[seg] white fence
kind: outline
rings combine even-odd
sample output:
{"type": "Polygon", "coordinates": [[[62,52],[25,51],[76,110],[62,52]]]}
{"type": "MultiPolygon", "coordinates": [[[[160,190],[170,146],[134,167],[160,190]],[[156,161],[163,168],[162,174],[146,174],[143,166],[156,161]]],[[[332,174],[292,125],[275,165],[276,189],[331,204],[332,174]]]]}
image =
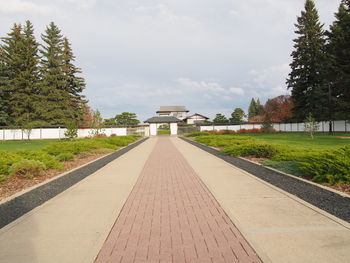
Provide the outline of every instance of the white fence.
{"type": "MultiPolygon", "coordinates": [[[[257,128],[257,129],[261,128],[262,124],[244,124],[232,125],[228,124],[226,125],[206,125],[200,126],[200,131],[213,131],[228,130],[232,130],[237,131],[241,129],[248,129],[246,130],[257,128]]],[[[304,123],[273,123],[273,127],[276,131],[285,132],[301,132],[305,131],[304,123]]],[[[333,132],[350,132],[350,122],[343,120],[332,121],[333,132]]],[[[328,132],[329,128],[329,121],[325,122],[319,122],[318,132],[328,132]]]]}
{"type": "MultiPolygon", "coordinates": [[[[66,130],[65,128],[38,128],[36,129],[32,129],[29,135],[29,139],[64,139],[66,130]]],[[[0,129],[0,140],[21,140],[28,139],[28,134],[25,130],[17,129],[0,129]]],[[[103,133],[108,136],[112,134],[119,136],[127,136],[127,128],[104,128],[100,130],[100,133],[103,133]]],[[[87,129],[80,128],[82,129],[78,129],[78,137],[80,138],[92,136],[94,133],[94,129],[86,128],[87,129]]]]}

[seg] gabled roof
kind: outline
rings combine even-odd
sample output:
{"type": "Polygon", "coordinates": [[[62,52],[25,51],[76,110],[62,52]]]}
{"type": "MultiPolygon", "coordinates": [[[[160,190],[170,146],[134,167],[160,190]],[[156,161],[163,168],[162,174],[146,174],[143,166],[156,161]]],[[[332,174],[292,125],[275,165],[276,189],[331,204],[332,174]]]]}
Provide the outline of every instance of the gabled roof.
{"type": "Polygon", "coordinates": [[[150,118],[145,121],[145,123],[174,123],[181,122],[181,120],[176,118],[177,117],[171,116],[157,116],[150,118]]]}
{"type": "Polygon", "coordinates": [[[155,113],[166,112],[189,112],[189,110],[187,110],[185,106],[160,106],[159,110],[155,113]]]}
{"type": "Polygon", "coordinates": [[[192,115],[187,117],[186,119],[188,119],[195,116],[199,116],[205,119],[209,119],[209,118],[203,115],[196,113],[192,115]]]}

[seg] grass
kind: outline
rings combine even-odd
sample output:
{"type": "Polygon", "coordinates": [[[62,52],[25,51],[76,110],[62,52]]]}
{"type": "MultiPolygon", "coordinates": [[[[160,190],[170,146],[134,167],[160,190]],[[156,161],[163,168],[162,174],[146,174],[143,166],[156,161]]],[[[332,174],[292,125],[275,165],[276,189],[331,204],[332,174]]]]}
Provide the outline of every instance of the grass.
{"type": "Polygon", "coordinates": [[[158,130],[157,133],[157,135],[170,135],[170,130],[158,130]]]}
{"type": "Polygon", "coordinates": [[[250,156],[269,159],[262,162],[263,164],[294,175],[306,178],[319,183],[331,185],[337,185],[350,184],[350,139],[339,137],[350,137],[350,133],[339,133],[331,135],[325,134],[316,134],[314,139],[311,139],[308,134],[302,133],[238,133],[233,135],[218,135],[192,134],[196,137],[195,141],[214,147],[220,147],[223,154],[234,156],[250,156]]]}
{"type": "MultiPolygon", "coordinates": [[[[350,145],[350,139],[342,139],[338,137],[345,136],[350,137],[350,133],[338,133],[331,135],[320,133],[316,134],[314,139],[311,139],[309,135],[305,133],[249,133],[248,136],[257,139],[263,142],[280,145],[287,146],[291,146],[296,147],[302,149],[322,149],[333,148],[348,145],[350,145]]],[[[247,135],[236,134],[239,136],[247,136],[247,135]]]]}
{"type": "Polygon", "coordinates": [[[24,140],[22,141],[0,141],[0,151],[7,151],[26,150],[38,150],[42,148],[43,148],[49,144],[57,142],[60,142],[60,140],[33,140],[27,141],[29,140],[24,140]]]}

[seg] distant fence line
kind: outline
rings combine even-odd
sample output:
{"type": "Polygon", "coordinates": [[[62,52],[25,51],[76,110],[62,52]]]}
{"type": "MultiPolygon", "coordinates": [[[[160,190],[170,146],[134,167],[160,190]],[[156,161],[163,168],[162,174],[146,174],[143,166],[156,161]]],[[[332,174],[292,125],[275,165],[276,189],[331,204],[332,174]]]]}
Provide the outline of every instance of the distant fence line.
{"type": "MultiPolygon", "coordinates": [[[[53,128],[35,128],[30,131],[29,135],[29,139],[64,139],[67,128],[55,127],[53,128]]],[[[0,140],[23,140],[28,139],[28,134],[26,130],[22,129],[18,129],[0,128],[0,140]]],[[[100,129],[100,132],[108,136],[114,134],[118,136],[125,136],[131,134],[136,134],[140,133],[140,134],[144,133],[145,128],[129,128],[123,127],[125,128],[104,128],[100,129]]],[[[82,138],[87,137],[94,135],[96,129],[88,128],[78,128],[78,138],[82,138]]]]}
{"type": "MultiPolygon", "coordinates": [[[[200,131],[211,131],[230,130],[237,131],[241,129],[258,129],[262,127],[262,123],[243,123],[241,124],[216,124],[208,125],[204,124],[200,125],[200,131]]],[[[276,131],[285,132],[301,132],[305,131],[305,123],[273,123],[272,126],[276,131]]],[[[332,130],[335,132],[350,132],[350,122],[345,120],[337,120],[332,122],[332,130]]],[[[329,121],[318,122],[318,132],[329,132],[329,121]]]]}

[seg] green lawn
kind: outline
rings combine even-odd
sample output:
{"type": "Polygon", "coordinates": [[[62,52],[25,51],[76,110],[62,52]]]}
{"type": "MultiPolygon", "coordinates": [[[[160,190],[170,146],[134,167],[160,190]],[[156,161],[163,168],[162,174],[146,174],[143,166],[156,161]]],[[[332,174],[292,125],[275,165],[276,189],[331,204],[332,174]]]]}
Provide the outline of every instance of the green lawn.
{"type": "Polygon", "coordinates": [[[303,133],[250,133],[248,134],[236,134],[239,136],[249,136],[268,143],[275,144],[293,146],[299,148],[303,148],[307,149],[311,148],[316,149],[323,149],[337,147],[346,145],[350,145],[350,139],[342,139],[338,137],[345,136],[350,137],[350,133],[338,133],[331,135],[320,133],[321,134],[316,134],[314,139],[310,138],[309,134],[303,133]]]}
{"type": "Polygon", "coordinates": [[[21,141],[0,141],[0,150],[10,151],[21,150],[37,150],[44,147],[49,144],[55,142],[59,142],[59,140],[34,140],[26,141],[28,140],[25,140],[21,141]]]}
{"type": "Polygon", "coordinates": [[[197,136],[195,140],[200,143],[215,147],[220,147],[222,153],[227,155],[249,157],[267,158],[269,160],[261,161],[264,165],[273,167],[279,170],[309,179],[315,182],[331,185],[350,185],[350,139],[341,137],[350,137],[350,133],[339,133],[331,135],[325,134],[316,134],[313,140],[307,133],[254,133],[227,135],[208,135],[208,133],[193,133],[186,136],[197,136]]]}

